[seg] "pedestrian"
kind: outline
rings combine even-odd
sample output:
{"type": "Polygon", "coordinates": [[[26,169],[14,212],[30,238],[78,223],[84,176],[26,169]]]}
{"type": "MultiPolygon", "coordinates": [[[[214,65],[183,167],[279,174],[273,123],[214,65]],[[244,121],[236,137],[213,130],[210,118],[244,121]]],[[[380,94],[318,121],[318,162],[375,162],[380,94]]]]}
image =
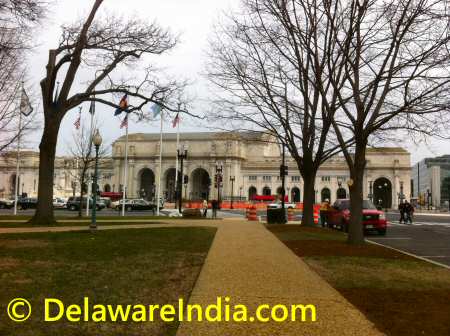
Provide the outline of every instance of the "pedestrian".
{"type": "Polygon", "coordinates": [[[328,213],[330,209],[330,203],[328,199],[325,199],[325,201],[321,203],[320,212],[321,226],[324,227],[328,226],[328,213]]]}
{"type": "Polygon", "coordinates": [[[405,214],[405,207],[406,203],[402,201],[401,201],[398,208],[400,215],[399,223],[406,223],[405,214]]]}
{"type": "Polygon", "coordinates": [[[409,223],[412,224],[412,217],[414,212],[414,208],[407,200],[405,203],[405,210],[406,218],[405,223],[411,222],[409,223]]]}
{"type": "Polygon", "coordinates": [[[207,218],[205,217],[207,217],[208,206],[208,202],[207,200],[203,200],[203,217],[207,218]]]}
{"type": "Polygon", "coordinates": [[[219,204],[217,200],[213,200],[211,203],[212,207],[212,218],[215,219],[217,218],[217,213],[219,206],[219,204]]]}

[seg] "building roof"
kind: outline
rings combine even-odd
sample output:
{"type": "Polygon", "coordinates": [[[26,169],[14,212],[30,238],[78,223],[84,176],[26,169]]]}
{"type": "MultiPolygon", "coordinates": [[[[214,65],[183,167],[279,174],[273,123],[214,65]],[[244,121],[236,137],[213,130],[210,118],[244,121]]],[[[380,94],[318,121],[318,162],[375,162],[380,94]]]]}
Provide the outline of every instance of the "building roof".
{"type": "MultiPolygon", "coordinates": [[[[261,140],[265,133],[259,132],[185,132],[180,134],[180,141],[191,140],[225,140],[223,139],[232,140],[252,140],[254,141],[261,140]]],[[[142,141],[159,141],[160,137],[160,133],[136,133],[132,134],[129,134],[129,141],[135,142],[142,141]]],[[[177,137],[177,133],[163,133],[163,139],[175,141],[177,137]]],[[[115,142],[125,142],[125,136],[121,136],[123,137],[118,138],[115,142]]]]}
{"type": "Polygon", "coordinates": [[[377,148],[367,148],[367,153],[403,153],[407,154],[409,153],[406,149],[399,147],[381,147],[377,148]]]}

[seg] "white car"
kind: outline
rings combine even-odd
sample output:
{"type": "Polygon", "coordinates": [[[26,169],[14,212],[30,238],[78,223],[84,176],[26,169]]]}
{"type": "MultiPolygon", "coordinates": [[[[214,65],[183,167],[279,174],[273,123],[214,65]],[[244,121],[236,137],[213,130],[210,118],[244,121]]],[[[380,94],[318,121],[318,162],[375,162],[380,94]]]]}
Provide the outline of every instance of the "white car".
{"type": "MultiPolygon", "coordinates": [[[[268,209],[281,209],[282,207],[282,203],[280,202],[275,202],[277,203],[272,203],[267,206],[268,209]]],[[[296,204],[294,203],[290,203],[286,202],[285,205],[285,209],[294,209],[296,208],[296,204]]]]}
{"type": "Polygon", "coordinates": [[[57,197],[53,199],[53,205],[54,209],[65,209],[67,205],[67,201],[61,198],[57,197]]]}

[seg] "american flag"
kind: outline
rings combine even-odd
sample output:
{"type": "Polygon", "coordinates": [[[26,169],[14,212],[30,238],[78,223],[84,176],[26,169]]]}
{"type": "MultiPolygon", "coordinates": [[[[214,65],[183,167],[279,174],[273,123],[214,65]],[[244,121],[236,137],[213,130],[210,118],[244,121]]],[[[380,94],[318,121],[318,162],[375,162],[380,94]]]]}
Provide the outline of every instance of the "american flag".
{"type": "Polygon", "coordinates": [[[180,121],[180,117],[178,112],[174,120],[173,121],[172,125],[174,129],[179,123],[180,121]]]}
{"type": "Polygon", "coordinates": [[[124,119],[122,121],[120,127],[121,129],[126,127],[127,129],[128,125],[128,115],[126,115],[124,119]]]}
{"type": "Polygon", "coordinates": [[[80,113],[77,119],[74,124],[74,125],[77,130],[79,130],[81,125],[81,113],[80,113]]]}

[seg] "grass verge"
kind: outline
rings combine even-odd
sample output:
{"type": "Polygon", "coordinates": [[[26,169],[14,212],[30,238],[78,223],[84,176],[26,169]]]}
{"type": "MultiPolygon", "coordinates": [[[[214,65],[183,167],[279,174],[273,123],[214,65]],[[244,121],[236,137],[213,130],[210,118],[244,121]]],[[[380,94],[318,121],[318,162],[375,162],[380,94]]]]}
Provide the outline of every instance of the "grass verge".
{"type": "Polygon", "coordinates": [[[346,236],[342,233],[320,228],[305,228],[297,226],[276,226],[268,228],[295,253],[299,256],[313,269],[325,279],[374,323],[380,331],[392,336],[409,335],[450,335],[450,271],[440,267],[383,247],[370,244],[362,246],[350,246],[345,243],[346,236]]]}
{"type": "Polygon", "coordinates": [[[2,287],[0,294],[0,311],[5,312],[9,301],[17,297],[29,299],[33,309],[31,318],[23,323],[13,323],[2,316],[0,323],[0,335],[22,335],[26,336],[63,335],[175,335],[178,323],[167,324],[159,321],[139,323],[96,323],[43,322],[44,298],[58,298],[67,305],[74,304],[82,305],[84,297],[89,297],[91,302],[101,304],[144,304],[175,304],[179,298],[188,299],[215,234],[214,228],[157,228],[153,229],[99,231],[94,234],[82,232],[16,234],[0,235],[0,275],[2,287]]]}

